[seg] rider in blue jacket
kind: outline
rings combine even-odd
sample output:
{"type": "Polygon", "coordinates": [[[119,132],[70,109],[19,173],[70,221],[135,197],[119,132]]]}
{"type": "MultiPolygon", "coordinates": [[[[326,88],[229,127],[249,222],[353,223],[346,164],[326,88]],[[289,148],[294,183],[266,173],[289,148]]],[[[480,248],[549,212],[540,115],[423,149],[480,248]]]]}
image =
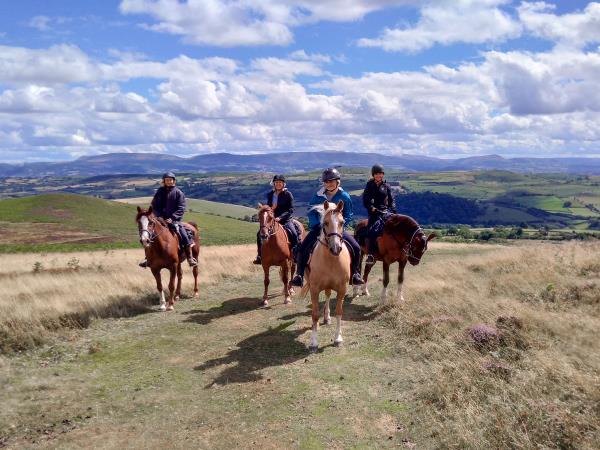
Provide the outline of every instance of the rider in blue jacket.
{"type": "MultiPolygon", "coordinates": [[[[337,203],[340,199],[344,201],[343,216],[345,221],[343,234],[342,235],[345,242],[351,247],[352,267],[352,284],[363,284],[364,282],[360,274],[360,247],[352,235],[345,231],[345,227],[352,223],[353,213],[353,207],[350,195],[341,188],[340,183],[341,176],[337,169],[333,168],[328,168],[323,173],[321,178],[324,186],[317,192],[313,196],[309,203],[309,207],[322,204],[326,200],[333,203],[337,203]]],[[[311,253],[321,232],[321,221],[319,213],[314,209],[310,209],[308,213],[309,227],[310,231],[300,245],[296,275],[292,281],[292,285],[301,287],[303,283],[304,272],[311,253]]]]}

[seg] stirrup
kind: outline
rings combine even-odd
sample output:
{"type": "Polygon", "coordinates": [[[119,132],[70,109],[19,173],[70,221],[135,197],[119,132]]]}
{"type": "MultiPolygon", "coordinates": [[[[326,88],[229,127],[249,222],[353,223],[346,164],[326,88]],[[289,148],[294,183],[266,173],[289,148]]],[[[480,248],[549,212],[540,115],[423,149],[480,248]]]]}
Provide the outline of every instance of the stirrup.
{"type": "Polygon", "coordinates": [[[262,263],[262,261],[261,256],[257,256],[253,261],[252,263],[256,265],[261,265],[262,263]]]}
{"type": "Polygon", "coordinates": [[[355,273],[352,277],[352,285],[360,285],[364,284],[364,281],[359,273],[355,273]]]}
{"type": "Polygon", "coordinates": [[[298,287],[302,287],[303,285],[303,276],[299,275],[296,275],[293,279],[291,283],[294,286],[298,287]]]}
{"type": "Polygon", "coordinates": [[[370,265],[372,265],[376,263],[375,258],[372,254],[368,254],[366,259],[365,264],[370,265]]]}
{"type": "Polygon", "coordinates": [[[147,268],[148,266],[148,264],[147,259],[145,259],[138,264],[141,268],[147,268]]]}
{"type": "Polygon", "coordinates": [[[197,260],[193,257],[189,257],[188,259],[187,257],[187,261],[190,267],[196,267],[198,264],[197,260]]]}

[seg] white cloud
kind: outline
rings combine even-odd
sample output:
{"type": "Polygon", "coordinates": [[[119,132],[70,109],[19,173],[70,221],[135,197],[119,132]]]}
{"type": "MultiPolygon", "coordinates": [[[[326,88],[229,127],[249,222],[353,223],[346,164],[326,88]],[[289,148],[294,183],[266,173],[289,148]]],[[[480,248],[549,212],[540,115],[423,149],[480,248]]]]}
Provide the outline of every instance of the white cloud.
{"type": "Polygon", "coordinates": [[[566,45],[582,47],[587,44],[600,42],[600,3],[590,2],[582,12],[568,13],[560,16],[552,13],[556,6],[545,2],[539,2],[524,2],[518,7],[519,18],[529,32],[536,36],[566,45]]]}
{"type": "Polygon", "coordinates": [[[291,28],[305,24],[323,21],[354,21],[362,18],[368,13],[392,6],[422,4],[421,0],[230,0],[188,0],[183,2],[176,0],[121,0],[120,9],[123,14],[140,14],[149,15],[155,19],[157,23],[143,25],[150,30],[183,36],[185,42],[193,44],[203,44],[227,47],[241,45],[289,45],[294,39],[291,28]]]}
{"type": "Polygon", "coordinates": [[[369,47],[378,47],[388,51],[417,52],[431,47],[437,44],[446,45],[457,43],[475,43],[496,42],[518,37],[521,32],[520,24],[499,8],[509,0],[456,0],[454,1],[430,2],[420,10],[421,17],[416,25],[392,29],[386,28],[379,38],[363,38],[358,41],[358,46],[369,47]]]}

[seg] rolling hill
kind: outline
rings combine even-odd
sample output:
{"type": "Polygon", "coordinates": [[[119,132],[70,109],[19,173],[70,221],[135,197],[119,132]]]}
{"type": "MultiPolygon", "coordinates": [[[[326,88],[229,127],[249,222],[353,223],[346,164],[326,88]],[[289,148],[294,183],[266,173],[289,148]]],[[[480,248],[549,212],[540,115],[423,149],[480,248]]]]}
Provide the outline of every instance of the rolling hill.
{"type": "MultiPolygon", "coordinates": [[[[87,196],[71,194],[43,194],[37,196],[0,200],[0,226],[7,231],[0,236],[0,252],[31,251],[58,251],[139,247],[137,228],[134,222],[135,208],[126,204],[87,196]]],[[[195,221],[200,229],[202,245],[216,245],[249,243],[254,242],[257,228],[255,224],[236,219],[196,212],[186,213],[186,220],[195,221]]]]}

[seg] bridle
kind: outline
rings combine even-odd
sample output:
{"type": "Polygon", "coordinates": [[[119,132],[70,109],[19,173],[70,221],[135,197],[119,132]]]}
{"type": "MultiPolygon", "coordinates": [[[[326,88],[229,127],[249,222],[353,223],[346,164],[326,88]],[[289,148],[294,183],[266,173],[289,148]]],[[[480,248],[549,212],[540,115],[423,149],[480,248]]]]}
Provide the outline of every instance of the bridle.
{"type": "Polygon", "coordinates": [[[275,219],[272,210],[266,209],[259,213],[259,218],[260,224],[259,231],[259,235],[261,242],[265,242],[272,236],[276,233],[276,227],[278,222],[275,219]],[[272,218],[272,224],[270,227],[263,223],[262,219],[265,215],[272,218]],[[267,233],[263,235],[263,229],[266,229],[267,233]]]}
{"type": "Polygon", "coordinates": [[[163,226],[163,227],[157,234],[156,230],[156,226],[158,222],[162,227],[162,224],[160,224],[158,219],[144,214],[139,217],[138,224],[140,242],[143,243],[143,237],[146,232],[148,236],[148,242],[151,244],[168,228],[163,226]],[[144,216],[147,219],[148,223],[145,227],[143,221],[144,216]],[[152,226],[152,229],[149,228],[152,226]]]}
{"type": "Polygon", "coordinates": [[[341,211],[325,211],[323,217],[323,223],[321,229],[321,233],[318,239],[319,243],[320,243],[329,249],[330,252],[335,256],[337,256],[332,250],[329,244],[329,239],[334,236],[339,238],[342,246],[343,244],[343,237],[341,233],[335,232],[330,232],[326,233],[325,231],[324,220],[325,216],[330,212],[332,214],[337,213],[338,215],[341,211]],[[324,236],[325,242],[323,239],[324,236]]]}
{"type": "Polygon", "coordinates": [[[417,226],[410,239],[407,243],[403,244],[398,240],[395,234],[392,235],[401,248],[402,252],[406,254],[407,258],[412,258],[413,260],[420,261],[421,257],[418,257],[413,254],[412,248],[413,240],[418,234],[422,234],[425,244],[422,255],[424,254],[427,248],[427,238],[423,229],[418,225],[417,226]]]}

